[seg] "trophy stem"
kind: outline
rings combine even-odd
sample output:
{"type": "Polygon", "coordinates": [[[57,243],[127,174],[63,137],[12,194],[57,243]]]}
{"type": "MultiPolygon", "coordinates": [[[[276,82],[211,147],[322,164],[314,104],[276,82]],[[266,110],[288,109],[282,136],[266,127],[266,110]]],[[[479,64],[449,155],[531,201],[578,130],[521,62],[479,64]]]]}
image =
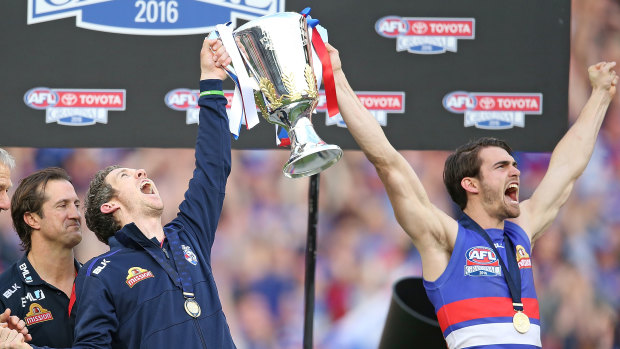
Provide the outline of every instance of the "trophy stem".
{"type": "Polygon", "coordinates": [[[297,122],[294,127],[289,130],[289,135],[291,142],[291,155],[283,170],[284,175],[290,178],[297,178],[314,175],[328,168],[337,162],[341,158],[343,153],[340,147],[334,145],[326,144],[315,132],[311,122],[308,117],[302,117],[297,122]]]}

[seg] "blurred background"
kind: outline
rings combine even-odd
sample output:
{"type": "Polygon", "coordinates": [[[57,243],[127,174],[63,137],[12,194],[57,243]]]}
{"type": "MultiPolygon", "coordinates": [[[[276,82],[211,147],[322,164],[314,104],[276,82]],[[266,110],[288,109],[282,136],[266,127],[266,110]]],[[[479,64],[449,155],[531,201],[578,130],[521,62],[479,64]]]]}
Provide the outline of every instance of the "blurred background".
{"type": "MultiPolygon", "coordinates": [[[[213,268],[224,310],[239,349],[280,349],[301,347],[303,331],[303,296],[309,179],[287,179],[280,172],[289,155],[289,150],[233,150],[233,171],[228,181],[227,194],[213,250],[213,268]]],[[[360,151],[346,151],[342,161],[320,175],[319,211],[314,338],[316,348],[363,349],[377,347],[390,301],[393,283],[402,277],[422,275],[419,254],[395,220],[385,191],[373,168],[360,151]]],[[[609,109],[592,160],[556,221],[536,244],[533,251],[534,271],[542,321],[543,348],[620,348],[620,111],[620,98],[617,94],[609,109]]],[[[193,149],[60,149],[6,148],[18,161],[12,177],[14,183],[35,170],[50,166],[61,166],[69,172],[80,197],[84,197],[89,181],[97,170],[112,164],[145,169],[160,191],[165,203],[164,222],[175,216],[193,169],[193,149]]],[[[586,67],[602,60],[620,62],[620,0],[572,0],[572,9],[569,102],[569,123],[574,121],[591,92],[586,67]]],[[[402,151],[404,156],[417,172],[435,205],[449,212],[456,211],[440,179],[447,153],[442,151],[402,151]]],[[[521,200],[528,198],[545,173],[549,158],[547,153],[516,153],[521,171],[521,200]]],[[[0,216],[0,272],[23,255],[9,215],[0,216]]],[[[107,250],[84,225],[84,239],[76,249],[78,261],[84,262],[107,250]]]]}

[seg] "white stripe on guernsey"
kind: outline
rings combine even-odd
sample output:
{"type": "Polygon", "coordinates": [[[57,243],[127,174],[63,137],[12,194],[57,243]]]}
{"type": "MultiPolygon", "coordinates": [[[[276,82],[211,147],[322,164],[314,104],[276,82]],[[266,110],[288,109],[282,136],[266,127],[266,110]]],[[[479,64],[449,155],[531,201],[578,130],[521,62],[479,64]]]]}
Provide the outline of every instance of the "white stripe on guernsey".
{"type": "Polygon", "coordinates": [[[532,324],[528,332],[522,335],[516,331],[512,323],[495,323],[493,324],[485,324],[470,326],[453,331],[446,337],[446,341],[450,349],[456,349],[476,346],[504,344],[521,344],[532,345],[542,347],[540,336],[540,329],[539,325],[532,324]]]}

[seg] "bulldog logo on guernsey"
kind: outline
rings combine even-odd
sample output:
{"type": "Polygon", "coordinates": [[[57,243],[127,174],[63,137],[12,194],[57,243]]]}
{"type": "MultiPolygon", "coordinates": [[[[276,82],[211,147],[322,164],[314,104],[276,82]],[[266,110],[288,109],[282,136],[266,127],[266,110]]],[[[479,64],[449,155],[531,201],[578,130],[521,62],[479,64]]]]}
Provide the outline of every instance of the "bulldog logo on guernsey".
{"type": "Polygon", "coordinates": [[[154,278],[154,274],[150,271],[139,267],[133,267],[128,270],[128,274],[126,278],[126,282],[129,287],[131,288],[137,283],[149,278],[154,278]]]}
{"type": "Polygon", "coordinates": [[[27,91],[24,97],[25,104],[34,109],[41,110],[46,110],[46,123],[50,123],[55,122],[61,125],[72,126],[81,126],[92,125],[96,123],[107,123],[108,117],[108,110],[121,111],[125,110],[125,89],[112,90],[108,89],[103,90],[87,89],[52,89],[44,87],[37,87],[27,91]]]}
{"type": "Polygon", "coordinates": [[[521,127],[525,127],[525,115],[538,115],[542,114],[542,103],[543,97],[541,93],[490,93],[474,92],[456,91],[448,94],[444,97],[442,102],[445,109],[452,113],[461,114],[465,114],[464,127],[474,126],[477,128],[494,130],[509,129],[515,126],[521,127]]]}
{"type": "Polygon", "coordinates": [[[483,246],[475,246],[466,251],[466,255],[465,276],[501,276],[501,268],[496,254],[491,248],[483,246]]]}
{"type": "Polygon", "coordinates": [[[523,246],[517,244],[516,249],[516,257],[519,269],[531,268],[532,266],[530,257],[523,246]]]}
{"type": "Polygon", "coordinates": [[[37,303],[32,303],[29,308],[29,311],[24,318],[24,320],[28,326],[38,323],[45,322],[45,321],[54,320],[51,312],[43,307],[37,303]]]}
{"type": "Polygon", "coordinates": [[[389,16],[380,19],[376,22],[375,27],[376,32],[380,35],[387,38],[396,38],[397,46],[397,52],[405,51],[418,54],[436,54],[445,53],[446,51],[457,52],[457,39],[475,39],[475,18],[423,18],[389,16]]]}

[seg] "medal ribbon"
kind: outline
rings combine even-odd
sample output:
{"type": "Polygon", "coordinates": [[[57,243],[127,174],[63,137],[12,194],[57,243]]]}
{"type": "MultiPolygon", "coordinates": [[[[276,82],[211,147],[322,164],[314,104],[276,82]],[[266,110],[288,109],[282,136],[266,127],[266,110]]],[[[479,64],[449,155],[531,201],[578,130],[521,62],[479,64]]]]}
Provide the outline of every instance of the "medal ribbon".
{"type": "Polygon", "coordinates": [[[458,221],[463,227],[476,232],[483,237],[493,250],[499,261],[510,291],[514,310],[518,312],[523,312],[523,306],[521,298],[521,275],[517,264],[514,246],[506,234],[504,232],[504,239],[506,254],[510,270],[507,268],[495,245],[486,231],[472,219],[467,214],[463,213],[458,221]]]}
{"type": "Polygon", "coordinates": [[[192,282],[191,275],[188,268],[187,261],[184,260],[184,252],[181,247],[180,240],[178,236],[178,232],[175,230],[170,230],[166,235],[169,241],[173,256],[174,260],[178,270],[183,292],[183,296],[187,299],[190,298],[194,298],[194,291],[192,282]]]}

